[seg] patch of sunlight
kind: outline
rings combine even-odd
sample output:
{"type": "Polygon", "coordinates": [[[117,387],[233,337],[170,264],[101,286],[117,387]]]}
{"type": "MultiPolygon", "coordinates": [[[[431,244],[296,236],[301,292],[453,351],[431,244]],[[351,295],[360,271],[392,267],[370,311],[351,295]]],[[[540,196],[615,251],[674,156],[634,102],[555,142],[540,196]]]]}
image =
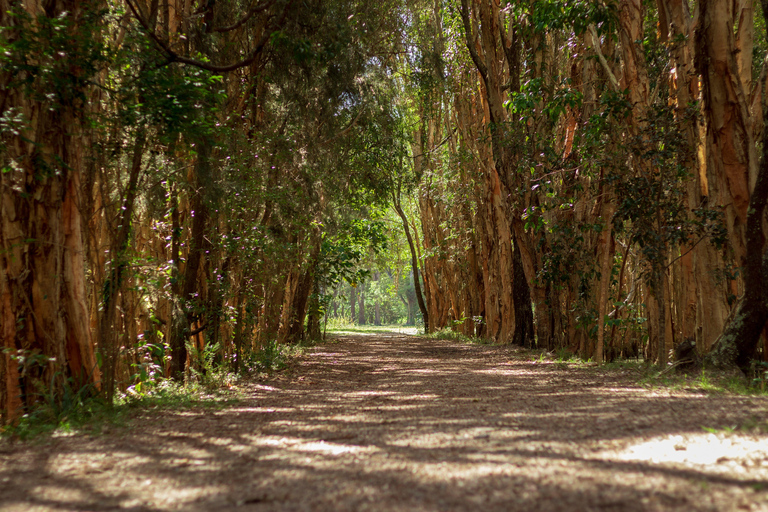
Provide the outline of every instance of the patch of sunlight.
{"type": "Polygon", "coordinates": [[[488,374],[492,375],[505,374],[505,375],[510,374],[521,374],[517,371],[512,371],[508,369],[494,368],[489,368],[491,369],[477,370],[472,371],[472,373],[479,374],[488,374]]]}
{"type": "Polygon", "coordinates": [[[78,434],[77,433],[77,432],[73,430],[70,431],[66,430],[58,429],[52,433],[51,437],[55,438],[72,437],[78,434]]]}
{"type": "Polygon", "coordinates": [[[365,410],[395,411],[420,410],[423,408],[423,405],[418,404],[400,405],[396,405],[370,404],[365,407],[364,411],[365,410]]]}
{"type": "MultiPolygon", "coordinates": [[[[57,474],[76,473],[85,467],[92,468],[99,468],[105,457],[97,457],[91,462],[85,464],[82,454],[74,453],[53,454],[46,464],[46,470],[52,473],[57,474]]],[[[115,452],[108,455],[108,459],[117,461],[121,468],[129,468],[152,464],[154,460],[150,457],[146,456],[141,456],[134,453],[120,452],[115,452]]]]}
{"type": "Polygon", "coordinates": [[[213,414],[216,416],[225,416],[229,417],[232,413],[257,413],[261,414],[265,413],[286,412],[295,412],[295,408],[285,407],[234,407],[222,411],[218,411],[213,414]]]}
{"type": "Polygon", "coordinates": [[[295,446],[294,449],[298,451],[320,453],[328,455],[338,455],[350,453],[358,453],[364,451],[372,451],[372,448],[353,445],[338,444],[330,443],[323,441],[311,442],[295,446]]]}
{"type": "Polygon", "coordinates": [[[235,441],[230,438],[225,438],[211,437],[206,441],[210,444],[215,446],[228,447],[233,446],[235,441]]]}
{"type": "Polygon", "coordinates": [[[419,328],[414,326],[392,325],[383,325],[379,326],[369,325],[339,324],[341,325],[328,326],[327,333],[333,336],[344,335],[357,335],[361,336],[384,335],[417,335],[419,332],[419,328]]]}
{"type": "Polygon", "coordinates": [[[207,471],[215,471],[219,469],[211,460],[211,458],[204,455],[199,458],[182,457],[184,458],[172,458],[169,463],[173,467],[179,467],[198,466],[207,471]]]}
{"type": "Polygon", "coordinates": [[[332,443],[323,440],[319,441],[306,441],[302,438],[290,437],[272,437],[254,439],[253,444],[269,447],[287,448],[294,451],[316,453],[327,455],[337,455],[353,453],[380,451],[375,447],[332,443]]]}
{"type": "Polygon", "coordinates": [[[657,438],[630,447],[618,456],[621,460],[634,461],[644,461],[656,463],[679,463],[696,466],[712,466],[736,462],[741,466],[762,466],[768,470],[768,440],[753,437],[717,435],[713,433],[703,434],[674,435],[657,438]]]}
{"type": "Polygon", "coordinates": [[[523,434],[530,435],[534,433],[533,431],[526,431],[520,430],[515,426],[506,426],[502,429],[495,427],[471,427],[462,429],[459,437],[466,438],[492,438],[495,440],[510,440],[518,437],[523,434]]]}
{"type": "Polygon", "coordinates": [[[201,498],[201,497],[223,492],[225,488],[224,486],[215,486],[213,485],[201,486],[179,487],[167,481],[158,481],[154,482],[148,479],[144,483],[145,486],[154,485],[152,493],[155,501],[167,507],[167,505],[172,505],[174,509],[181,507],[183,509],[185,504],[189,504],[201,498]]]}
{"type": "Polygon", "coordinates": [[[401,397],[396,399],[407,401],[417,400],[419,399],[424,400],[429,399],[427,400],[437,399],[441,396],[434,394],[409,394],[407,395],[401,395],[401,397]]]}
{"type": "Polygon", "coordinates": [[[299,439],[282,437],[278,438],[273,436],[269,437],[258,437],[254,439],[254,444],[264,446],[289,446],[297,443],[302,441],[299,439]]]}
{"type": "MultiPolygon", "coordinates": [[[[365,412],[394,411],[400,412],[408,410],[420,410],[423,406],[415,405],[385,405],[371,404],[361,409],[359,413],[355,414],[339,414],[327,416],[319,416],[318,420],[327,421],[360,424],[372,424],[376,425],[381,423],[381,418],[376,414],[368,414],[365,412]]],[[[309,425],[313,428],[317,427],[309,425]]]]}
{"type": "MultiPolygon", "coordinates": [[[[393,439],[388,443],[393,446],[423,449],[439,449],[457,447],[465,444],[466,440],[458,437],[453,433],[436,432],[424,434],[403,436],[397,439],[393,439]]],[[[439,424],[442,426],[449,422],[440,420],[439,424]]]]}
{"type": "Polygon", "coordinates": [[[269,391],[279,391],[277,388],[265,385],[259,384],[258,384],[254,386],[254,388],[269,391]]]}
{"type": "Polygon", "coordinates": [[[357,331],[349,330],[335,330],[331,332],[334,335],[340,335],[345,336],[343,335],[366,336],[379,336],[383,333],[379,331],[365,331],[361,330],[357,331]]]}
{"type": "Polygon", "coordinates": [[[33,488],[31,493],[37,500],[44,501],[49,501],[57,503],[67,503],[86,502],[90,496],[82,490],[77,488],[61,486],[41,485],[33,488]]]}

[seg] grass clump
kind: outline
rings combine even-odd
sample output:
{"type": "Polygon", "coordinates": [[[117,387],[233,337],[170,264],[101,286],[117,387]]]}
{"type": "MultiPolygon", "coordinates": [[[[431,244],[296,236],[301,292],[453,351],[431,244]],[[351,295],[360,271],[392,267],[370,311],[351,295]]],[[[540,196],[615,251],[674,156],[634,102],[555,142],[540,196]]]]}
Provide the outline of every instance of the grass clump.
{"type": "Polygon", "coordinates": [[[239,397],[235,389],[221,389],[213,390],[194,381],[186,384],[176,383],[170,380],[163,380],[151,389],[147,389],[144,393],[121,393],[111,405],[99,395],[86,394],[84,389],[78,391],[79,398],[72,400],[65,399],[57,403],[44,402],[39,404],[31,411],[24,415],[14,424],[0,428],[0,437],[27,441],[54,436],[72,435],[76,433],[98,435],[111,428],[125,428],[130,419],[136,416],[137,411],[151,409],[166,409],[170,410],[203,408],[208,409],[217,409],[238,401],[239,397]]]}
{"type": "Polygon", "coordinates": [[[463,343],[468,343],[482,345],[492,345],[493,341],[490,339],[472,336],[468,336],[462,333],[453,330],[449,328],[445,328],[426,335],[424,336],[429,339],[440,340],[455,341],[463,343]]]}
{"type": "Polygon", "coordinates": [[[217,359],[219,350],[217,345],[207,347],[202,351],[195,351],[190,346],[191,367],[188,371],[186,382],[181,383],[165,378],[159,365],[139,365],[130,377],[130,385],[123,384],[124,392],[119,394],[112,404],[106,402],[92,386],[75,390],[67,386],[61,399],[57,401],[47,399],[47,393],[42,394],[43,400],[31,411],[23,416],[15,425],[5,427],[0,433],[4,436],[25,440],[47,435],[64,435],[77,432],[97,434],[106,428],[124,426],[139,410],[156,409],[217,409],[238,402],[240,398],[238,384],[243,376],[252,373],[262,374],[283,371],[314,342],[305,342],[289,345],[280,345],[273,341],[252,352],[246,357],[240,375],[231,371],[229,365],[217,359]]]}
{"type": "Polygon", "coordinates": [[[58,433],[63,435],[84,429],[92,430],[97,433],[104,425],[116,422],[119,418],[106,402],[98,396],[91,396],[92,390],[84,388],[73,393],[71,389],[65,390],[61,400],[56,402],[46,400],[37,404],[34,409],[22,416],[16,423],[0,427],[0,436],[23,440],[28,440],[47,435],[58,433]]]}
{"type": "Polygon", "coordinates": [[[674,390],[692,391],[716,394],[730,394],[744,396],[763,396],[768,395],[768,390],[762,382],[754,380],[738,371],[725,371],[702,368],[690,373],[677,374],[661,371],[656,367],[648,365],[645,371],[638,380],[641,385],[653,388],[664,388],[674,390]]]}
{"type": "Polygon", "coordinates": [[[309,348],[316,344],[317,340],[310,340],[304,341],[294,344],[280,344],[274,340],[267,343],[247,356],[244,362],[244,372],[249,373],[269,373],[282,371],[286,369],[300,356],[309,348]]]}

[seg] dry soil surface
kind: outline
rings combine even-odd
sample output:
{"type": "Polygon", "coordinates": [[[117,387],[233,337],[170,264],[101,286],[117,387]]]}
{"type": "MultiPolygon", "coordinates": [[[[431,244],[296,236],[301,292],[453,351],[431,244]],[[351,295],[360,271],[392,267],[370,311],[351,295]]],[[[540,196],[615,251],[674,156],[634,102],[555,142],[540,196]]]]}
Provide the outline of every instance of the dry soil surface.
{"type": "Polygon", "coordinates": [[[83,434],[51,438],[42,443],[0,443],[0,510],[118,510],[149,511],[183,510],[316,511],[410,510],[427,511],[689,511],[768,510],[768,435],[745,433],[742,427],[768,420],[768,399],[638,388],[626,375],[527,360],[510,347],[476,346],[397,335],[349,336],[314,348],[290,373],[249,384],[240,403],[218,410],[200,409],[144,411],[128,427],[97,436],[83,434]]]}

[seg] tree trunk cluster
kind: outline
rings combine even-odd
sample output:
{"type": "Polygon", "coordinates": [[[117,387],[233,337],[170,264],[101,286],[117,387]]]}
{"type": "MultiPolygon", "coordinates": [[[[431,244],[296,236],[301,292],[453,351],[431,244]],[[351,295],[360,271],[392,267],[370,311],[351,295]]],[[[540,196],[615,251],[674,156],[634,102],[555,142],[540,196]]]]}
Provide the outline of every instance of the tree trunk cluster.
{"type": "Polygon", "coordinates": [[[459,62],[445,64],[445,86],[420,109],[432,112],[422,124],[420,153],[431,157],[424,164],[432,174],[445,176],[422,185],[419,200],[427,303],[433,329],[452,327],[468,334],[475,332],[472,318],[482,318],[481,337],[551,350],[564,349],[598,361],[637,356],[665,365],[670,351],[685,340],[694,340],[699,351],[707,354],[718,342],[712,358],[747,368],[766,320],[766,299],[758,289],[762,285],[764,194],[755,142],[762,132],[764,78],[754,79],[755,11],[752,1],[706,0],[692,13],[686,0],[660,0],[651,6],[637,0],[621,0],[609,14],[615,18],[615,33],[583,10],[584,20],[572,20],[578,31],[551,18],[547,29],[533,23],[544,19],[535,2],[517,12],[497,2],[464,0],[453,10],[450,24],[435,11],[429,23],[462,27],[442,36],[437,46],[466,56],[459,62]],[[662,60],[645,50],[643,42],[665,49],[662,60]],[[700,117],[693,110],[696,101],[702,106],[700,117]],[[566,92],[574,101],[561,101],[566,92]]]}

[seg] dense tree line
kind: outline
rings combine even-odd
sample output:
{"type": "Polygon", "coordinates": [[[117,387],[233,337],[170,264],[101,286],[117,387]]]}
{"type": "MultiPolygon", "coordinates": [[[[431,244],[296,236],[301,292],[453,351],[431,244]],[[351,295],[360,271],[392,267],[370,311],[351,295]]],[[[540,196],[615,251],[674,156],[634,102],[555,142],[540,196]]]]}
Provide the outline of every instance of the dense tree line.
{"type": "Polygon", "coordinates": [[[76,0],[1,3],[2,34],[2,198],[0,308],[2,331],[0,405],[5,421],[12,420],[47,396],[59,400],[73,390],[104,393],[110,401],[118,388],[152,371],[181,381],[207,351],[218,364],[241,368],[245,357],[264,342],[295,343],[320,324],[321,294],[344,278],[354,282],[359,258],[384,246],[380,217],[393,172],[385,148],[396,149],[402,129],[391,78],[402,23],[396,3],[267,0],[251,2],[140,1],[110,4],[76,0]]]}
{"type": "Polygon", "coordinates": [[[563,348],[598,361],[642,354],[649,361],[665,363],[670,349],[685,340],[694,340],[715,364],[749,366],[765,321],[763,199],[761,162],[766,50],[763,13],[750,1],[658,0],[499,2],[438,2],[422,19],[418,107],[422,122],[414,135],[416,164],[425,170],[419,193],[425,255],[424,271],[430,320],[434,329],[462,321],[464,333],[553,350],[563,348]]]}
{"type": "Polygon", "coordinates": [[[750,365],[766,322],[764,213],[768,193],[763,122],[766,48],[763,13],[749,0],[515,0],[305,1],[89,0],[0,0],[0,338],[0,413],[10,423],[43,400],[63,400],[73,392],[114,397],[119,389],[150,374],[180,380],[207,361],[239,371],[258,347],[320,338],[321,318],[328,311],[353,319],[367,293],[376,297],[372,322],[381,321],[386,293],[403,301],[402,315],[389,303],[390,318],[421,319],[428,331],[449,328],[507,343],[568,350],[598,361],[637,354],[663,365],[670,349],[689,338],[717,364],[750,365]]]}

